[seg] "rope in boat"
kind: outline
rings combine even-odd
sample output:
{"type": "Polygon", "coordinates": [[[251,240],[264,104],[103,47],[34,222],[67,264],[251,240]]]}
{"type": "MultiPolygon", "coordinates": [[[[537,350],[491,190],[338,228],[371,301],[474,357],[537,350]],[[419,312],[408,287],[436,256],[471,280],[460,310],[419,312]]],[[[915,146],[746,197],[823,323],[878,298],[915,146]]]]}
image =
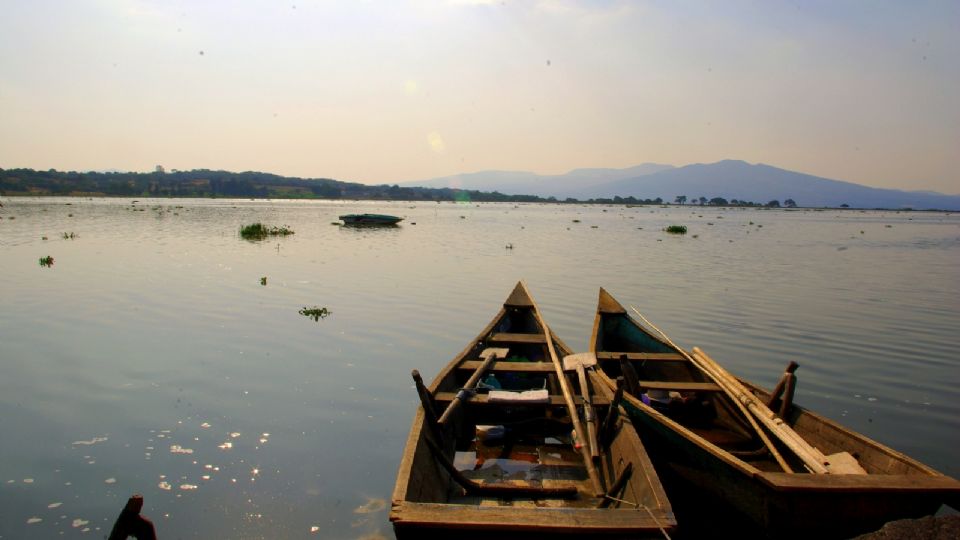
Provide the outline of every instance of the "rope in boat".
{"type": "Polygon", "coordinates": [[[657,526],[663,536],[668,540],[672,540],[671,538],[665,529],[660,523],[649,508],[645,505],[641,504],[639,506],[643,508],[648,514],[657,526]]]}
{"type": "Polygon", "coordinates": [[[637,509],[643,508],[648,514],[660,531],[663,536],[668,540],[672,540],[671,538],[659,521],[647,506],[639,503],[636,503],[605,494],[604,498],[618,503],[631,505],[637,509]]]}

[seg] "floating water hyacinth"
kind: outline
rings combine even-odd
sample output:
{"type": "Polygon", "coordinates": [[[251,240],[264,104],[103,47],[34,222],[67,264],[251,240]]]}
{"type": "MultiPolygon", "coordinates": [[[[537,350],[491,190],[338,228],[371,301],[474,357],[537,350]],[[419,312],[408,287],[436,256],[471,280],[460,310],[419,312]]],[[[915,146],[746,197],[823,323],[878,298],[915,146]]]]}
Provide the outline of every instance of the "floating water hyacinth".
{"type": "Polygon", "coordinates": [[[320,319],[328,317],[332,312],[325,307],[315,307],[311,308],[305,307],[299,311],[300,314],[311,318],[315,321],[319,321],[320,319]]]}
{"type": "Polygon", "coordinates": [[[269,227],[259,222],[253,224],[242,226],[240,230],[240,236],[245,239],[250,240],[262,240],[270,236],[287,236],[295,233],[287,227],[269,227]]]}

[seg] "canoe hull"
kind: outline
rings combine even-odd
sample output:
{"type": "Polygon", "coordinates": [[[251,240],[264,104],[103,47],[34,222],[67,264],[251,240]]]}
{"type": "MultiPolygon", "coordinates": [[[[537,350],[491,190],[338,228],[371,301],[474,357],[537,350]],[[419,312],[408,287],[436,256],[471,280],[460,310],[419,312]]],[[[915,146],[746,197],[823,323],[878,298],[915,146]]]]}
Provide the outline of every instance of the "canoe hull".
{"type": "MultiPolygon", "coordinates": [[[[770,472],[770,465],[745,461],[706,439],[708,432],[681,424],[632,395],[625,394],[625,406],[654,462],[672,500],[676,502],[681,532],[685,526],[688,508],[676,501],[699,498],[698,505],[722,506],[737,512],[738,519],[756,529],[752,534],[781,538],[794,537],[845,538],[876,530],[888,521],[934,514],[944,503],[960,501],[960,483],[898,452],[812,412],[795,405],[784,420],[799,434],[826,454],[849,451],[869,473],[865,475],[835,474],[823,475],[770,472]]],[[[640,327],[602,288],[590,347],[600,357],[619,358],[625,350],[635,358],[650,350],[662,355],[667,344],[640,327]],[[604,343],[615,344],[616,351],[605,349],[604,343]]],[[[609,375],[619,375],[620,365],[609,361],[598,370],[605,384],[613,388],[616,384],[609,375]]],[[[769,396],[769,392],[741,379],[742,384],[764,403],[769,396]]],[[[681,369],[656,371],[656,366],[648,374],[691,374],[681,369]]],[[[674,360],[674,367],[683,362],[674,360]]]]}
{"type": "Polygon", "coordinates": [[[373,214],[349,214],[339,216],[339,219],[343,221],[345,225],[353,225],[358,226],[362,225],[369,226],[393,226],[400,222],[403,218],[389,215],[373,214]]]}
{"type": "MultiPolygon", "coordinates": [[[[493,534],[500,538],[546,539],[555,538],[663,539],[662,529],[672,533],[676,527],[676,519],[667,501],[665,492],[660,492],[664,505],[648,508],[648,514],[633,510],[608,510],[569,508],[521,508],[510,506],[480,506],[472,504],[456,504],[424,502],[439,496],[429,491],[436,486],[429,482],[401,482],[399,478],[395,489],[390,515],[396,537],[400,540],[413,539],[477,539],[489,540],[493,534]]],[[[408,448],[412,444],[419,460],[405,460],[401,463],[400,474],[422,475],[426,473],[413,471],[413,463],[435,465],[423,440],[423,410],[418,409],[408,441],[408,448]]],[[[644,465],[635,474],[645,475],[654,470],[648,458],[643,454],[644,465]]],[[[605,469],[604,479],[607,486],[614,480],[605,469]]],[[[627,436],[613,444],[630,444],[631,437],[627,436]]],[[[440,475],[445,474],[437,468],[434,473],[440,475]]]]}
{"type": "MultiPolygon", "coordinates": [[[[692,440],[650,414],[631,397],[625,406],[635,424],[672,500],[691,496],[709,501],[740,513],[755,528],[754,533],[776,538],[846,538],[881,528],[886,522],[896,519],[914,518],[933,514],[940,508],[946,492],[951,488],[951,482],[922,482],[913,486],[905,485],[902,475],[873,475],[872,486],[849,486],[847,475],[820,478],[818,484],[799,489],[784,473],[757,473],[733,465],[703,445],[692,440]],[[686,495],[674,494],[680,490],[686,495]]],[[[686,526],[681,513],[679,523],[681,532],[686,526]]]]}
{"type": "MultiPolygon", "coordinates": [[[[607,508],[596,508],[601,501],[584,465],[585,458],[571,446],[568,411],[559,389],[562,385],[548,351],[549,338],[559,359],[572,352],[561,340],[541,327],[537,309],[522,283],[515,288],[496,317],[453,361],[443,368],[426,390],[439,418],[480,363],[478,359],[489,348],[509,347],[510,355],[494,361],[487,370],[504,389],[519,382],[542,384],[547,390],[547,401],[503,404],[481,394],[468,399],[451,412],[442,429],[429,422],[423,405],[417,408],[401,461],[389,516],[398,538],[488,538],[492,535],[529,538],[568,536],[616,538],[662,538],[662,531],[673,531],[677,524],[665,492],[626,412],[619,414],[597,462],[597,478],[604,492],[623,478],[616,501],[607,508]],[[503,497],[469,492],[442,463],[436,447],[440,446],[463,476],[472,474],[485,485],[509,483],[548,489],[575,486],[573,497],[503,497]],[[508,444],[486,446],[476,434],[480,424],[512,426],[520,435],[508,444]],[[531,467],[516,469],[522,454],[528,456],[531,467]],[[542,432],[529,427],[538,423],[545,425],[542,432]],[[505,473],[494,472],[502,463],[505,473]],[[623,474],[629,465],[633,473],[623,474]]],[[[594,372],[587,375],[599,424],[611,409],[612,394],[594,372]]],[[[571,384],[577,375],[565,374],[563,380],[571,384]]]]}

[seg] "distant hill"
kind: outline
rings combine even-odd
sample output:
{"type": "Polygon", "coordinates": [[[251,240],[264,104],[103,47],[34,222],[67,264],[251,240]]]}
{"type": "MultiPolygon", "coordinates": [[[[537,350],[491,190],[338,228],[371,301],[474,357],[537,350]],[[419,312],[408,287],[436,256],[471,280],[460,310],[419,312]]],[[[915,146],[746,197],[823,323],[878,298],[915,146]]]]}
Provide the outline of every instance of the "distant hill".
{"type": "Polygon", "coordinates": [[[542,197],[569,197],[571,193],[588,190],[611,182],[638,177],[649,174],[672,169],[671,165],[648,163],[624,169],[602,168],[590,168],[576,169],[561,175],[539,175],[531,172],[494,170],[463,174],[404,183],[403,185],[437,188],[456,188],[516,194],[535,194],[542,197]]]}
{"type": "Polygon", "coordinates": [[[695,164],[604,184],[593,189],[586,189],[570,193],[571,197],[611,197],[616,195],[648,198],[661,197],[672,202],[677,195],[685,195],[690,199],[703,196],[709,199],[715,197],[762,202],[792,199],[800,206],[813,207],[837,207],[845,204],[859,208],[888,208],[943,209],[960,210],[960,195],[947,195],[923,191],[906,191],[876,188],[799,173],[762,164],[751,164],[741,161],[727,160],[710,164],[695,164]]]}
{"type": "Polygon", "coordinates": [[[429,201],[541,202],[545,200],[535,196],[511,195],[445,188],[403,187],[396,185],[369,185],[322,178],[307,179],[286,177],[260,172],[243,172],[239,173],[201,169],[197,170],[164,172],[160,170],[150,173],[122,172],[87,172],[0,168],[0,195],[29,195],[155,197],[196,197],[342,199],[429,201]]]}
{"type": "Polygon", "coordinates": [[[791,199],[802,207],[838,207],[845,204],[855,208],[902,208],[960,210],[960,195],[947,195],[926,191],[906,191],[875,188],[791,171],[767,165],[734,160],[726,160],[709,164],[695,164],[678,167],[666,165],[646,164],[626,169],[578,169],[563,175],[538,175],[527,172],[488,171],[435,179],[409,184],[437,186],[458,182],[471,189],[500,191],[504,193],[522,193],[544,197],[573,198],[581,200],[635,197],[639,199],[662,199],[666,202],[673,202],[677,196],[686,196],[688,203],[701,197],[764,203],[791,199]]]}
{"type": "Polygon", "coordinates": [[[538,175],[530,172],[490,171],[459,175],[400,185],[370,185],[319,178],[309,179],[279,176],[267,173],[202,170],[141,173],[127,172],[85,172],[0,168],[0,195],[61,195],[149,197],[227,197],[456,201],[477,201],[544,202],[570,199],[590,202],[651,203],[672,203],[681,195],[691,204],[702,197],[720,204],[737,202],[742,205],[765,204],[773,200],[785,205],[788,200],[805,207],[898,208],[960,210],[960,195],[946,195],[934,192],[881,189],[794,172],[767,165],[728,160],[710,164],[696,164],[678,167],[650,163],[624,169],[576,169],[561,175],[538,175]]]}

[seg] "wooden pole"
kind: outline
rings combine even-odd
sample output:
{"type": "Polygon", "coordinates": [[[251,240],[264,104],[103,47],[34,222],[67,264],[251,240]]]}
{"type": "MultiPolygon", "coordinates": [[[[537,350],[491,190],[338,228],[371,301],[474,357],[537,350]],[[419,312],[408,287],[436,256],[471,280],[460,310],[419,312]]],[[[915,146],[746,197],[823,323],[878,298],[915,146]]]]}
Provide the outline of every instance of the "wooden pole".
{"type": "Polygon", "coordinates": [[[786,368],[784,373],[771,393],[769,398],[766,403],[768,407],[772,408],[776,402],[781,396],[783,394],[788,376],[793,374],[795,370],[800,366],[795,361],[791,361],[786,368]]]}
{"type": "Polygon", "coordinates": [[[108,540],[126,540],[130,535],[140,540],[156,540],[157,538],[154,525],[151,521],[140,514],[144,503],[142,495],[137,494],[129,498],[124,508],[118,517],[109,535],[108,540]]]}
{"type": "Polygon", "coordinates": [[[616,390],[613,399],[610,404],[606,417],[602,426],[598,438],[602,445],[607,446],[612,442],[617,419],[619,416],[620,404],[623,396],[625,383],[623,376],[616,378],[616,390]]]}
{"type": "Polygon", "coordinates": [[[439,425],[444,426],[454,412],[458,409],[462,401],[466,396],[468,391],[472,390],[476,385],[480,378],[493,362],[498,358],[505,358],[508,353],[508,349],[498,348],[485,349],[481,354],[484,359],[483,363],[478,367],[465,384],[463,388],[448,405],[446,409],[438,420],[439,425]]]}
{"type": "MultiPolygon", "coordinates": [[[[575,435],[584,438],[586,434],[582,427],[569,385],[563,370],[563,367],[556,353],[550,329],[543,320],[538,308],[534,303],[533,310],[534,314],[544,333],[548,350],[556,372],[566,404],[567,409],[572,421],[575,435]]],[[[588,449],[583,448],[582,443],[579,448],[589,477],[594,487],[596,497],[601,497],[604,492],[599,476],[588,449]]]]}
{"type": "Polygon", "coordinates": [[[603,500],[602,499],[596,508],[606,508],[618,496],[620,491],[622,491],[630,477],[632,472],[632,462],[628,462],[609,489],[604,495],[603,500]]]}
{"type": "Polygon", "coordinates": [[[626,355],[622,355],[619,359],[619,363],[626,387],[627,392],[638,397],[642,393],[639,382],[639,378],[635,370],[628,360],[626,355]]]}
{"type": "Polygon", "coordinates": [[[779,416],[782,418],[786,418],[790,411],[795,391],[797,376],[793,373],[789,373],[785,386],[784,395],[781,401],[779,412],[779,416]]]}
{"type": "Polygon", "coordinates": [[[424,412],[424,422],[427,424],[431,434],[435,437],[438,442],[442,444],[444,440],[442,428],[438,422],[431,394],[424,384],[421,376],[418,370],[414,369],[411,374],[415,384],[424,412]]]}
{"type": "Polygon", "coordinates": [[[576,369],[581,390],[581,394],[584,402],[584,416],[587,424],[588,438],[591,456],[594,460],[599,458],[599,451],[597,437],[596,416],[592,405],[592,401],[584,367],[583,365],[578,363],[576,369]]]}

